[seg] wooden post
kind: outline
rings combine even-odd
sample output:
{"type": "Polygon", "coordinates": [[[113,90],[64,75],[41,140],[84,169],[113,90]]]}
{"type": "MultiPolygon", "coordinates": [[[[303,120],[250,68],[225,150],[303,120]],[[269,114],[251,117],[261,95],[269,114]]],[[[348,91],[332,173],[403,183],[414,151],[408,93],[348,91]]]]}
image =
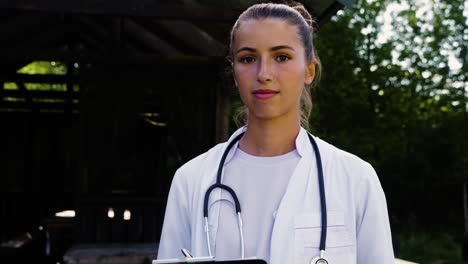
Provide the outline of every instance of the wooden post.
{"type": "Polygon", "coordinates": [[[0,89],[0,105],[2,101],[3,103],[3,99],[4,95],[3,97],[4,91],[5,81],[1,80],[3,81],[0,81],[0,86],[1,84],[0,89]]]}
{"type": "Polygon", "coordinates": [[[216,92],[216,110],[215,131],[216,143],[225,142],[229,137],[228,131],[229,119],[229,111],[230,105],[229,96],[222,85],[218,85],[216,92]]]}
{"type": "Polygon", "coordinates": [[[468,200],[467,185],[465,182],[463,185],[463,196],[464,216],[464,226],[465,230],[463,238],[462,249],[462,259],[466,261],[467,259],[468,261],[468,200]]]}
{"type": "Polygon", "coordinates": [[[467,185],[465,182],[463,185],[463,197],[464,215],[464,221],[465,235],[468,235],[468,198],[467,189],[467,185]]]}

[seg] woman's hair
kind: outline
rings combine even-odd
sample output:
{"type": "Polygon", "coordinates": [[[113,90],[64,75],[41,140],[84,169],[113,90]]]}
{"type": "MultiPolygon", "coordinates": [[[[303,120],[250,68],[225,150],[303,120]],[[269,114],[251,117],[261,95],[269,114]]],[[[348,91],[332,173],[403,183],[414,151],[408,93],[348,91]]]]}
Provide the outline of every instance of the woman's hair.
{"type": "MultiPolygon", "coordinates": [[[[301,123],[303,127],[308,128],[309,118],[312,108],[312,102],[310,89],[316,85],[320,79],[321,71],[321,64],[313,43],[312,34],[315,30],[315,22],[310,14],[302,4],[294,2],[289,4],[264,3],[252,5],[241,14],[235,23],[231,31],[230,38],[230,42],[228,60],[233,63],[233,53],[232,49],[235,41],[235,35],[236,31],[244,21],[268,19],[268,18],[279,19],[292,25],[297,27],[299,36],[304,48],[306,60],[308,64],[315,60],[316,66],[314,79],[311,85],[305,85],[301,97],[301,123]]],[[[234,119],[237,125],[241,125],[247,121],[248,114],[248,110],[245,106],[241,106],[236,112],[234,119]]],[[[230,70],[232,71],[232,66],[230,70]]]]}

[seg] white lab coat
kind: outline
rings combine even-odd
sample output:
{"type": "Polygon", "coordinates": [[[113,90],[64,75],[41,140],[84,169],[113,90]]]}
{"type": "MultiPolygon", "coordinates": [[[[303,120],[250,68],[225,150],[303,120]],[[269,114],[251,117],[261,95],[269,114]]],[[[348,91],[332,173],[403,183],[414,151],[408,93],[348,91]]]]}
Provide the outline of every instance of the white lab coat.
{"type": "MultiPolygon", "coordinates": [[[[318,145],[323,165],[328,221],[327,239],[325,256],[329,259],[330,264],[394,264],[394,259],[389,221],[385,196],[376,173],[370,164],[351,154],[341,150],[314,136],[318,145]]],[[[296,148],[301,157],[293,174],[277,211],[271,239],[270,264],[306,264],[319,253],[321,214],[316,162],[314,152],[305,130],[302,127],[296,141],[296,148]]],[[[188,162],[178,169],[173,179],[168,199],[158,254],[158,259],[182,257],[180,248],[187,248],[195,256],[208,256],[203,214],[203,203],[206,190],[216,181],[216,174],[221,157],[228,144],[223,142],[188,162]]],[[[221,190],[217,188],[211,193],[210,200],[209,220],[211,249],[215,253],[215,239],[219,220],[219,203],[213,203],[220,199],[221,190]]],[[[247,128],[243,126],[230,137],[229,141],[247,128]]],[[[232,157],[233,151],[237,146],[237,142],[228,154],[226,162],[232,157]]]]}

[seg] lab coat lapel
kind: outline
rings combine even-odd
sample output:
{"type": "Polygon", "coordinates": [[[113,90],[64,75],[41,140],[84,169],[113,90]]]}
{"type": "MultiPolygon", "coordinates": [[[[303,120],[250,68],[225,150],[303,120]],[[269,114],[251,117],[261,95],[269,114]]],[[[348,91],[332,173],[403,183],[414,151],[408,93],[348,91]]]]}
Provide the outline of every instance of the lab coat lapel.
{"type": "Polygon", "coordinates": [[[307,131],[302,128],[296,140],[296,147],[300,155],[302,156],[288,184],[287,190],[280,203],[276,216],[272,234],[270,253],[270,264],[276,264],[293,263],[296,254],[295,250],[301,250],[294,247],[294,222],[295,216],[303,212],[309,212],[317,210],[320,211],[320,205],[318,191],[317,169],[315,157],[313,150],[307,135],[307,131]]]}

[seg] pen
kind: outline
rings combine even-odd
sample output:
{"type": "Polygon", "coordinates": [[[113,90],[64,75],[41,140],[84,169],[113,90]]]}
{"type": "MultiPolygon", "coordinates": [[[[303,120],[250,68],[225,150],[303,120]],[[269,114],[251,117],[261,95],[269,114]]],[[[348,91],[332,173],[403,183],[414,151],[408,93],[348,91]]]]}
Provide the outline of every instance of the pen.
{"type": "Polygon", "coordinates": [[[186,249],[184,248],[182,248],[181,251],[186,258],[193,258],[192,254],[186,249]]]}

